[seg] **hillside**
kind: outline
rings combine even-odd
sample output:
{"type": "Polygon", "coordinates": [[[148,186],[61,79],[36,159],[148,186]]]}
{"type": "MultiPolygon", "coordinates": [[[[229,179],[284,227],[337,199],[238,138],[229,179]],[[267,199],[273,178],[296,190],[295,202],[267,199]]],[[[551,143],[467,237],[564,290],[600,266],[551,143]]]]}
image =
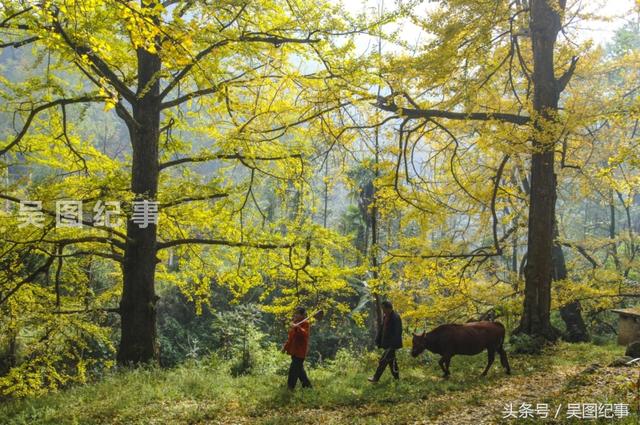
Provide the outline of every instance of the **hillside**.
{"type": "Polygon", "coordinates": [[[517,413],[522,403],[548,404],[551,418],[561,406],[558,423],[571,423],[566,417],[567,403],[629,404],[629,417],[612,420],[617,424],[637,423],[639,394],[635,386],[640,372],[639,367],[608,367],[610,362],[623,354],[623,348],[614,345],[562,344],[547,348],[540,356],[510,355],[514,375],[508,376],[495,363],[486,379],[479,377],[486,356],[455,357],[451,364],[452,376],[448,381],[440,377],[435,357],[431,355],[412,360],[405,349],[400,355],[401,381],[393,383],[387,373],[376,386],[365,381],[374,368],[377,352],[357,356],[343,351],[333,360],[312,368],[310,373],[315,389],[290,393],[285,389],[283,371],[287,363],[286,357],[263,352],[252,374],[235,378],[231,376],[228,362],[212,359],[195,361],[171,370],[149,369],[113,373],[97,383],[66,389],[50,395],[0,404],[0,417],[4,418],[3,424],[311,424],[402,424],[406,423],[447,424],[540,423],[540,419],[503,420],[505,406],[512,403],[517,413]]]}

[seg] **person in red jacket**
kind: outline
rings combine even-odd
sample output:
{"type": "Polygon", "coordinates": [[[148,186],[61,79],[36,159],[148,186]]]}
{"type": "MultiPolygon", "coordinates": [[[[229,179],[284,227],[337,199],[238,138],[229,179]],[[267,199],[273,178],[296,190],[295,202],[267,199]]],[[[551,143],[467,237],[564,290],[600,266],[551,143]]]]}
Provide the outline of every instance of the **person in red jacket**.
{"type": "Polygon", "coordinates": [[[306,314],[306,310],[302,307],[297,307],[294,311],[292,319],[292,325],[288,332],[288,339],[283,346],[282,351],[288,353],[291,357],[291,363],[288,375],[288,388],[293,391],[299,378],[303,388],[310,388],[311,384],[304,369],[304,360],[307,355],[310,331],[309,320],[305,320],[306,314]]]}

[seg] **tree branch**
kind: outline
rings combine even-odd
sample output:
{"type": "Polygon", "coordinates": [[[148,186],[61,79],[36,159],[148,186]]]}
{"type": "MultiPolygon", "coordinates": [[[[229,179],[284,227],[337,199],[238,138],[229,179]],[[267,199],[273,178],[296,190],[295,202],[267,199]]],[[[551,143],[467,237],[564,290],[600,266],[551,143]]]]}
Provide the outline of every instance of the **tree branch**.
{"type": "Polygon", "coordinates": [[[204,58],[212,52],[217,48],[229,44],[230,40],[222,40],[209,46],[196,54],[192,62],[184,66],[181,70],[176,73],[174,77],[162,91],[159,96],[161,99],[165,98],[182,79],[187,76],[190,71],[204,58]]]}
{"type": "Polygon", "coordinates": [[[568,247],[574,249],[580,253],[592,266],[595,269],[599,267],[600,266],[598,262],[592,257],[588,254],[585,248],[581,246],[574,243],[566,242],[560,242],[560,245],[568,247]]]}
{"type": "Polygon", "coordinates": [[[302,154],[296,154],[276,156],[268,157],[270,156],[261,156],[251,157],[245,156],[239,153],[234,154],[222,154],[204,155],[200,157],[191,157],[181,158],[163,163],[159,164],[159,168],[160,170],[185,163],[206,162],[216,160],[226,160],[231,159],[265,161],[275,161],[289,159],[300,159],[302,154]]]}
{"type": "Polygon", "coordinates": [[[111,313],[120,314],[120,309],[116,307],[114,308],[98,308],[78,310],[57,310],[52,313],[57,314],[77,314],[97,312],[104,312],[111,313]]]}
{"type": "Polygon", "coordinates": [[[194,56],[193,61],[176,73],[174,77],[160,94],[161,99],[165,98],[181,80],[185,78],[193,68],[216,49],[227,45],[231,43],[242,42],[249,42],[253,43],[258,42],[272,44],[277,47],[283,44],[294,43],[312,43],[319,42],[321,39],[311,39],[312,32],[306,38],[299,38],[283,37],[266,33],[248,33],[236,39],[224,39],[212,44],[199,52],[194,56]]]}
{"type": "Polygon", "coordinates": [[[573,56],[569,67],[563,74],[560,78],[556,79],[556,85],[558,93],[561,93],[566,87],[575,71],[577,63],[580,58],[573,56]]]}
{"type": "Polygon", "coordinates": [[[378,101],[372,105],[382,110],[395,113],[400,116],[410,119],[419,119],[442,118],[456,120],[465,120],[484,121],[495,120],[520,125],[525,125],[531,122],[531,117],[505,113],[484,113],[480,112],[466,113],[453,112],[440,110],[430,109],[406,108],[398,107],[394,102],[387,103],[387,97],[378,97],[378,101]]]}
{"type": "MultiPolygon", "coordinates": [[[[74,251],[67,254],[52,254],[41,248],[36,248],[37,250],[45,252],[46,254],[55,258],[63,259],[64,258],[70,258],[84,256],[95,256],[113,260],[117,262],[124,262],[124,257],[118,254],[107,252],[96,251],[86,250],[74,251]]],[[[79,240],[75,241],[67,240],[61,240],[66,243],[60,246],[70,245],[74,243],[97,242],[95,241],[83,241],[79,240]]],[[[56,243],[59,241],[53,240],[43,240],[43,242],[48,243],[56,243]]]]}
{"type": "Polygon", "coordinates": [[[496,211],[496,206],[497,194],[499,189],[500,181],[506,165],[510,158],[510,155],[505,155],[501,161],[496,174],[495,179],[491,202],[491,210],[493,222],[492,223],[492,229],[494,241],[494,247],[497,254],[502,255],[502,248],[500,245],[498,238],[498,219],[496,211]]]}
{"type": "Polygon", "coordinates": [[[214,86],[204,89],[195,91],[184,95],[166,102],[163,102],[160,107],[162,110],[174,107],[179,105],[189,100],[218,92],[221,86],[214,86]]]}
{"type": "Polygon", "coordinates": [[[61,24],[58,17],[58,11],[54,12],[53,22],[55,31],[59,34],[67,45],[79,56],[86,56],[91,63],[93,69],[113,86],[120,95],[131,103],[136,102],[136,96],[134,92],[128,88],[124,82],[111,70],[110,66],[89,47],[78,44],[66,33],[61,24]]]}
{"type": "Polygon", "coordinates": [[[49,268],[50,268],[54,261],[55,257],[50,256],[45,262],[45,263],[25,278],[7,293],[4,297],[0,298],[0,306],[4,303],[15,293],[24,285],[31,282],[37,278],[40,274],[48,272],[49,268]]]}
{"type": "Polygon", "coordinates": [[[27,118],[22,128],[16,136],[13,141],[12,141],[4,147],[0,149],[0,156],[5,154],[22,140],[27,133],[33,120],[40,112],[58,106],[63,106],[78,103],[105,101],[107,98],[103,96],[80,96],[82,97],[67,99],[59,99],[41,105],[32,109],[27,118]]]}
{"type": "Polygon", "coordinates": [[[0,44],[0,49],[3,48],[9,47],[18,48],[27,45],[36,41],[40,39],[41,38],[37,36],[34,36],[21,40],[11,42],[1,43],[0,44]]]}
{"type": "Polygon", "coordinates": [[[215,199],[224,198],[230,195],[226,193],[217,193],[215,194],[208,195],[189,197],[181,198],[176,200],[165,203],[159,205],[159,208],[168,208],[190,202],[198,201],[215,199]]]}
{"type": "Polygon", "coordinates": [[[10,21],[18,17],[23,14],[27,13],[33,9],[33,6],[29,6],[10,15],[6,18],[4,20],[0,21],[0,28],[7,28],[10,21]]]}
{"type": "Polygon", "coordinates": [[[284,243],[280,244],[274,243],[258,243],[234,241],[200,238],[186,238],[182,239],[179,239],[157,243],[157,251],[175,246],[191,244],[215,245],[233,247],[245,247],[261,249],[281,249],[293,247],[296,244],[290,243],[284,243]]]}

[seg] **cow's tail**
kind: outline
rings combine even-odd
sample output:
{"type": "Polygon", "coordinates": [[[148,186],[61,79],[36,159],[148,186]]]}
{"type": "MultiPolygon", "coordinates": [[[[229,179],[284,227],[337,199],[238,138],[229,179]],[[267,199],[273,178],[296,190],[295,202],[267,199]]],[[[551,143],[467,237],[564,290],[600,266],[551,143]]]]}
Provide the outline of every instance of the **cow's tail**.
{"type": "Polygon", "coordinates": [[[506,332],[506,330],[504,326],[501,322],[495,321],[494,324],[501,328],[501,334],[500,338],[498,342],[498,347],[501,348],[502,348],[504,343],[506,332]]]}
{"type": "Polygon", "coordinates": [[[503,345],[506,334],[506,329],[501,323],[496,321],[495,324],[501,328],[501,335],[498,344],[497,351],[500,357],[501,363],[507,374],[511,374],[511,369],[508,360],[506,352],[503,345]]]}

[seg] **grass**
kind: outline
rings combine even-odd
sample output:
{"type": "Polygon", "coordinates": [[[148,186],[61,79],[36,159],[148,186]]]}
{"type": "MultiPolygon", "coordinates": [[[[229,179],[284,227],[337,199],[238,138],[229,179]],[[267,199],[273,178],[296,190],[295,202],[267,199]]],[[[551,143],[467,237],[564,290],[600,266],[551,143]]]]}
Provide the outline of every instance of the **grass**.
{"type": "MultiPolygon", "coordinates": [[[[441,378],[435,355],[411,359],[405,349],[400,354],[401,380],[394,383],[387,371],[380,383],[373,385],[365,381],[375,368],[378,352],[356,356],[342,351],[334,360],[309,370],[314,389],[287,392],[282,368],[234,378],[228,372],[228,365],[203,361],[190,363],[171,370],[148,368],[112,373],[99,382],[75,387],[41,397],[10,401],[0,405],[0,423],[5,424],[191,424],[320,424],[489,423],[508,423],[501,418],[505,403],[519,404],[523,402],[556,404],[572,402],[629,403],[634,416],[614,423],[638,423],[636,391],[631,385],[638,377],[638,368],[610,368],[605,366],[614,358],[623,354],[623,348],[611,345],[571,344],[562,343],[548,349],[540,356],[509,356],[514,373],[507,377],[497,361],[485,379],[479,376],[486,361],[486,355],[454,357],[451,365],[452,377],[446,381],[441,378]],[[595,362],[602,366],[592,373],[581,372],[595,362]]],[[[274,363],[282,364],[285,359],[277,358],[274,363]]]]}

